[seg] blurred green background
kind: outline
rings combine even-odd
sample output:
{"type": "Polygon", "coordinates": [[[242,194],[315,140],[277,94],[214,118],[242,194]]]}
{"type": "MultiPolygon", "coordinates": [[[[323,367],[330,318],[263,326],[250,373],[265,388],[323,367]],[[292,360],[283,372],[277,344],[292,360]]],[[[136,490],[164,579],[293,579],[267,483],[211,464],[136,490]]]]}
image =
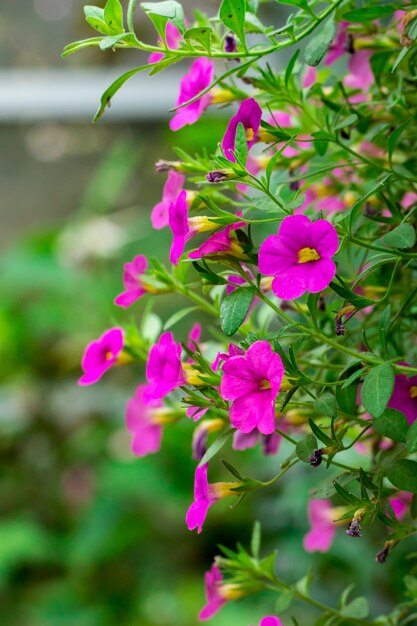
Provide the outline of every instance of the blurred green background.
{"type": "MultiPolygon", "coordinates": [[[[280,549],[278,568],[288,582],[301,578],[313,563],[316,594],[331,604],[348,581],[356,581],[359,593],[370,594],[374,612],[382,612],[400,596],[402,575],[407,571],[406,545],[395,552],[383,568],[373,560],[383,534],[357,541],[347,538],[341,530],[329,555],[304,555],[301,540],[307,529],[306,506],[309,487],[325,477],[325,469],[301,470],[281,484],[247,498],[233,511],[226,501],[211,509],[202,535],[190,534],[183,518],[192,498],[194,465],[190,451],[191,425],[184,423],[165,433],[162,453],[139,461],[131,456],[124,428],[124,404],[144,375],[140,368],[119,369],[91,388],[78,388],[79,362],[85,345],[112,324],[141,319],[142,304],[125,313],[112,304],[122,285],[122,264],[137,254],[155,254],[167,261],[169,233],[151,231],[149,211],[160,198],[165,176],[154,173],[155,160],[174,157],[172,145],[179,145],[192,153],[204,146],[212,150],[224,131],[224,119],[211,118],[173,136],[164,120],[152,119],[91,125],[89,119],[63,119],[58,109],[45,118],[31,119],[31,95],[28,91],[26,119],[0,114],[0,181],[2,192],[0,336],[0,619],[2,626],[187,626],[197,625],[196,615],[204,602],[203,573],[210,565],[219,543],[233,547],[236,541],[248,542],[254,519],[262,520],[265,550],[280,549]]],[[[85,63],[94,71],[114,62],[114,56],[93,51],[62,63],[59,50],[69,41],[89,35],[82,22],[80,0],[18,0],[0,6],[2,72],[11,77],[15,71],[33,72],[55,66],[62,74],[85,63]]],[[[225,607],[212,623],[217,626],[258,624],[260,617],[273,612],[274,596],[266,593],[225,607]]],[[[277,458],[264,459],[258,449],[239,455],[238,465],[257,478],[271,477],[288,451],[284,445],[277,458]]],[[[157,299],[156,312],[165,320],[179,304],[169,296],[157,299]]],[[[314,612],[299,606],[294,610],[302,626],[314,623],[314,612]]],[[[213,463],[211,479],[229,480],[219,461],[213,463]]],[[[192,320],[188,319],[176,331],[183,340],[192,320]]],[[[217,2],[199,3],[214,8],[217,2]]]]}

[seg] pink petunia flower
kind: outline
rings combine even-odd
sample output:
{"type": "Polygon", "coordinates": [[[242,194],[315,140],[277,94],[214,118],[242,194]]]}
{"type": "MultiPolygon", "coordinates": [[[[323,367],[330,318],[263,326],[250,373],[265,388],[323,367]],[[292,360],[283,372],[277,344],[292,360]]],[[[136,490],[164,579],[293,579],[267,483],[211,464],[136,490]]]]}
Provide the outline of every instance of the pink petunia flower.
{"type": "Polygon", "coordinates": [[[213,564],[210,570],[205,575],[205,587],[207,602],[199,614],[199,620],[204,621],[209,619],[215,615],[227,601],[227,600],[222,593],[222,587],[223,577],[218,567],[213,564]]]}
{"type": "Polygon", "coordinates": [[[189,530],[197,529],[199,535],[202,530],[208,510],[216,501],[223,497],[239,495],[232,490],[240,485],[240,483],[228,482],[209,484],[207,476],[208,468],[208,463],[201,467],[197,467],[195,472],[194,491],[194,500],[187,512],[186,517],[186,522],[189,530]]]}
{"type": "Polygon", "coordinates": [[[403,197],[401,202],[402,206],[406,209],[411,207],[416,204],[417,204],[417,193],[413,192],[406,192],[403,197]]]}
{"type": "Polygon", "coordinates": [[[306,292],[317,293],[323,290],[329,285],[336,273],[336,266],[331,257],[336,253],[338,246],[338,238],[336,230],[331,223],[326,220],[318,220],[312,223],[308,217],[301,215],[287,216],[282,222],[277,235],[269,236],[262,244],[259,253],[259,269],[262,274],[275,276],[272,285],[273,292],[282,300],[298,298],[306,292]]]}
{"type": "Polygon", "coordinates": [[[169,221],[168,214],[169,216],[169,207],[171,202],[175,202],[182,189],[185,179],[183,175],[174,170],[170,170],[163,191],[162,200],[153,207],[151,214],[151,219],[153,227],[158,230],[163,228],[168,225],[169,221]]]}
{"type": "Polygon", "coordinates": [[[375,79],[371,68],[370,61],[371,51],[367,50],[359,50],[351,56],[348,64],[349,74],[345,77],[344,82],[345,86],[352,89],[363,92],[350,97],[349,102],[356,103],[362,102],[368,99],[368,90],[373,84],[375,79]]]}
{"type": "Polygon", "coordinates": [[[146,377],[149,384],[144,392],[144,399],[146,403],[150,400],[163,398],[177,387],[185,383],[181,359],[182,348],[180,343],[175,343],[172,333],[166,331],[160,337],[157,343],[153,345],[150,350],[146,368],[146,377]]]}
{"type": "Polygon", "coordinates": [[[220,388],[220,394],[226,401],[233,401],[230,410],[230,419],[233,426],[237,428],[243,433],[249,433],[256,429],[262,434],[269,435],[275,431],[275,400],[278,394],[284,373],[284,368],[280,356],[272,351],[270,344],[266,341],[259,340],[252,344],[243,356],[239,355],[230,357],[223,365],[223,375],[220,388]]]}
{"type": "Polygon", "coordinates": [[[337,60],[341,57],[348,52],[349,42],[349,34],[347,30],[349,23],[346,21],[339,22],[337,34],[335,40],[331,44],[327,53],[324,61],[324,65],[328,66],[333,64],[337,60]]]}
{"type": "Polygon", "coordinates": [[[124,343],[123,332],[121,328],[115,327],[102,334],[99,339],[91,342],[86,348],[81,363],[84,373],[77,383],[82,386],[90,385],[98,381],[106,371],[116,363],[119,355],[122,352],[124,343]]]}
{"type": "Polygon", "coordinates": [[[175,203],[171,202],[169,209],[169,223],[173,236],[173,240],[170,251],[170,261],[176,266],[184,250],[186,242],[199,232],[216,229],[216,223],[211,221],[205,216],[188,217],[188,209],[186,199],[186,191],[182,190],[175,203]]]}
{"type": "Polygon", "coordinates": [[[138,255],[130,262],[124,264],[124,272],[123,279],[125,290],[115,298],[114,303],[119,306],[126,308],[130,306],[148,292],[148,289],[141,279],[147,270],[148,264],[147,258],[143,255],[138,255]]]}
{"type": "Polygon", "coordinates": [[[411,503],[413,496],[414,495],[408,492],[401,491],[396,494],[395,498],[390,498],[389,502],[398,520],[401,520],[405,515],[411,503]]]}
{"type": "MultiPolygon", "coordinates": [[[[417,376],[408,377],[402,374],[396,376],[393,392],[387,406],[402,412],[406,417],[411,426],[417,418],[417,376]]],[[[401,365],[409,365],[406,363],[401,363],[401,365]]]]}
{"type": "Polygon", "coordinates": [[[132,436],[132,453],[139,457],[143,457],[148,454],[158,452],[161,446],[163,427],[157,415],[157,409],[163,405],[159,399],[148,400],[146,403],[144,397],[147,387],[146,385],[141,385],[137,387],[134,397],[129,399],[126,406],[126,426],[128,431],[132,436]]]}
{"type": "Polygon", "coordinates": [[[303,541],[304,549],[308,552],[327,552],[331,546],[336,532],[336,528],[333,522],[334,514],[334,510],[330,501],[326,499],[320,500],[310,500],[308,506],[308,513],[311,529],[305,536],[303,541]]]}
{"type": "Polygon", "coordinates": [[[283,626],[281,620],[275,616],[265,616],[261,621],[259,626],[283,626]]]}
{"type": "MultiPolygon", "coordinates": [[[[182,36],[180,32],[172,23],[168,21],[166,25],[165,36],[167,45],[171,50],[175,50],[179,48],[179,43],[182,39],[182,36]]],[[[163,52],[153,52],[148,58],[148,64],[156,63],[163,59],[165,55],[163,52]]],[[[158,38],[158,42],[162,43],[161,38],[158,38]]]]}
{"type": "MultiPolygon", "coordinates": [[[[176,106],[180,106],[196,96],[202,91],[208,88],[213,81],[214,67],[214,63],[206,58],[198,58],[193,63],[189,71],[181,80],[180,91],[176,106]]],[[[210,93],[206,93],[193,102],[177,110],[170,122],[170,129],[174,131],[178,130],[188,124],[191,125],[195,123],[212,102],[212,97],[210,93]]]]}
{"type": "Polygon", "coordinates": [[[245,227],[247,223],[241,222],[237,222],[231,224],[209,236],[205,242],[195,250],[189,253],[188,257],[192,259],[199,259],[205,256],[224,253],[230,253],[241,258],[244,254],[240,244],[236,238],[232,234],[235,230],[245,227]]]}
{"type": "Polygon", "coordinates": [[[230,120],[221,144],[225,154],[226,158],[233,162],[236,160],[232,152],[234,152],[237,127],[239,123],[242,123],[245,129],[247,138],[248,149],[250,149],[257,139],[262,114],[262,110],[254,98],[249,98],[242,102],[236,114],[230,120]]]}

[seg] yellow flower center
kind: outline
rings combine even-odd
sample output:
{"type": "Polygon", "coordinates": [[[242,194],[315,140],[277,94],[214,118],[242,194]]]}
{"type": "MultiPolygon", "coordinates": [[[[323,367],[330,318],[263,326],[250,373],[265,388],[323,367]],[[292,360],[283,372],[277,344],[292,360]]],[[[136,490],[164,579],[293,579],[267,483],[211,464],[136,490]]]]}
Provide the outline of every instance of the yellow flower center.
{"type": "Polygon", "coordinates": [[[113,359],[114,356],[112,352],[108,351],[107,351],[105,355],[105,360],[108,361],[112,359],[113,359]]]}
{"type": "Polygon", "coordinates": [[[260,386],[261,390],[264,390],[271,389],[271,385],[269,381],[265,379],[263,381],[262,379],[260,386]]]}
{"type": "Polygon", "coordinates": [[[411,398],[417,398],[417,386],[411,386],[409,390],[409,394],[411,398]]]}
{"type": "Polygon", "coordinates": [[[312,261],[320,260],[320,256],[317,251],[313,248],[305,247],[298,251],[298,263],[304,263],[312,261]]]}
{"type": "Polygon", "coordinates": [[[251,142],[254,138],[254,130],[252,128],[248,128],[247,130],[246,128],[246,135],[247,141],[251,142]]]}
{"type": "Polygon", "coordinates": [[[220,104],[232,101],[236,98],[232,91],[226,89],[214,87],[209,92],[211,96],[212,100],[211,99],[212,104],[220,104]]]}
{"type": "Polygon", "coordinates": [[[201,232],[213,230],[217,227],[217,224],[213,222],[206,216],[197,216],[188,218],[188,224],[191,231],[197,232],[201,232]]]}

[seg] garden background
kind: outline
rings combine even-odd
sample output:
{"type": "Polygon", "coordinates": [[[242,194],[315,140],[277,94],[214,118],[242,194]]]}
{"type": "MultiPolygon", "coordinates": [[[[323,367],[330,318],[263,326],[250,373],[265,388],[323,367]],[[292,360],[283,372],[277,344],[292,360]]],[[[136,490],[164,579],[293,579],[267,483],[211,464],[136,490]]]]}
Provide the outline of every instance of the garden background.
{"type": "MultiPolygon", "coordinates": [[[[86,343],[103,332],[112,318],[116,325],[121,313],[111,302],[120,291],[123,262],[137,254],[169,253],[169,233],[152,231],[148,214],[160,197],[165,175],[155,173],[154,163],[160,158],[173,158],[173,145],[180,145],[191,154],[203,145],[213,150],[226,125],[226,116],[218,114],[175,135],[168,130],[168,108],[174,103],[180,74],[171,69],[159,81],[141,76],[132,80],[100,123],[90,124],[102,91],[122,67],[131,67],[131,51],[112,56],[93,49],[64,61],[59,58],[64,44],[88,35],[80,0],[16,0],[0,5],[1,74],[5,92],[0,103],[1,258],[0,345],[0,623],[4,626],[193,626],[204,599],[202,575],[212,562],[217,542],[233,547],[237,538],[248,541],[255,518],[262,522],[265,549],[281,548],[278,567],[289,581],[301,577],[311,561],[322,582],[317,594],[331,603],[347,579],[356,579],[359,593],[369,595],[374,608],[382,613],[401,597],[402,575],[409,572],[408,543],[401,544],[383,567],[375,562],[375,529],[360,542],[347,541],[341,532],[329,554],[305,555],[301,541],[307,529],[306,512],[308,484],[301,485],[297,470],[287,480],[248,498],[231,514],[228,503],[220,503],[210,514],[210,523],[199,538],[187,530],[183,517],[192,499],[193,469],[186,424],[165,433],[165,454],[138,460],[131,455],[124,427],[124,404],[143,374],[136,368],[122,369],[92,388],[79,388],[80,359],[86,343]]],[[[214,626],[254,624],[267,599],[263,594],[227,606],[213,621],[214,626]]],[[[177,309],[172,295],[159,297],[157,308],[143,316],[142,331],[151,335],[160,332],[159,312],[165,320],[177,309]]],[[[241,457],[241,468],[254,467],[262,452],[253,449],[241,457]]],[[[270,474],[287,452],[284,444],[278,457],[262,461],[262,471],[270,474]]],[[[190,324],[189,318],[176,327],[185,336],[190,324]]],[[[155,34],[141,16],[150,40],[155,34]]],[[[203,6],[215,10],[219,3],[206,1],[203,6]]]]}

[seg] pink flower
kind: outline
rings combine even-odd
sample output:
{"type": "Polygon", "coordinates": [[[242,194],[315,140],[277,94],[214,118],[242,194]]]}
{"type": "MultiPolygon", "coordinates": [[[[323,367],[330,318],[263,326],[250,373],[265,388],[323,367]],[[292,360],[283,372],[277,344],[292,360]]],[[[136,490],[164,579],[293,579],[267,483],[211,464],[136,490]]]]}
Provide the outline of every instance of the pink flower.
{"type": "Polygon", "coordinates": [[[148,265],[147,258],[142,255],[138,255],[130,262],[124,264],[124,274],[123,279],[125,290],[115,298],[114,303],[119,306],[126,308],[130,306],[145,294],[148,290],[141,280],[142,275],[146,272],[148,265]]]}
{"type": "Polygon", "coordinates": [[[209,619],[220,610],[220,609],[227,601],[222,594],[222,586],[223,578],[219,568],[214,564],[209,571],[205,575],[205,587],[207,602],[199,614],[199,620],[204,621],[209,619]]]}
{"type": "Polygon", "coordinates": [[[403,197],[401,202],[402,206],[406,209],[411,207],[416,204],[417,204],[417,193],[413,192],[406,192],[403,197]]]}
{"type": "Polygon", "coordinates": [[[156,418],[155,409],[160,408],[163,404],[157,399],[151,400],[144,402],[144,396],[147,388],[145,384],[137,387],[134,397],[128,400],[126,408],[126,425],[127,429],[132,436],[132,451],[136,456],[143,457],[151,453],[155,453],[159,451],[161,444],[163,428],[156,418]]]}
{"type": "Polygon", "coordinates": [[[347,30],[348,22],[342,21],[338,26],[338,30],[336,38],[331,44],[325,58],[324,64],[328,66],[331,65],[348,51],[349,43],[349,34],[347,30]]]}
{"type": "MultiPolygon", "coordinates": [[[[174,50],[179,47],[179,43],[182,39],[182,36],[180,32],[171,22],[167,22],[166,27],[165,33],[166,41],[168,48],[174,50]]],[[[158,62],[164,58],[164,53],[160,52],[153,52],[148,59],[149,64],[158,62]]],[[[162,43],[161,38],[158,38],[158,42],[162,43]]]]}
{"type": "Polygon", "coordinates": [[[303,544],[306,551],[311,552],[317,551],[322,552],[327,552],[331,546],[335,535],[336,529],[333,521],[334,512],[331,504],[329,500],[324,499],[322,500],[310,500],[308,507],[308,514],[311,528],[304,538],[303,544]]]}
{"type": "Polygon", "coordinates": [[[188,257],[192,259],[199,259],[207,255],[226,253],[231,253],[242,257],[243,251],[237,239],[231,234],[238,229],[245,227],[247,223],[241,222],[237,222],[227,226],[222,230],[216,232],[208,237],[206,241],[197,249],[188,254],[188,257]]]}
{"type": "MultiPolygon", "coordinates": [[[[181,79],[180,92],[176,106],[180,106],[196,96],[209,87],[213,80],[214,66],[213,62],[205,58],[198,58],[193,63],[188,73],[181,79]]],[[[170,129],[174,131],[178,130],[188,124],[194,124],[200,117],[212,101],[212,97],[208,92],[193,102],[177,110],[170,122],[170,129]]]]}
{"type": "MultiPolygon", "coordinates": [[[[207,419],[200,423],[194,431],[192,442],[192,458],[200,462],[207,450],[207,442],[209,433],[217,432],[224,428],[225,424],[224,420],[220,418],[214,418],[212,419],[207,419]]],[[[208,411],[209,407],[200,408],[200,412],[199,417],[203,416],[208,411]]],[[[199,418],[194,417],[195,421],[199,418]]],[[[191,407],[195,409],[197,407],[191,407]]]]}
{"type": "Polygon", "coordinates": [[[266,455],[273,455],[277,454],[282,439],[281,436],[274,432],[274,433],[267,435],[260,435],[260,433],[255,430],[249,433],[244,433],[238,430],[234,434],[232,447],[236,450],[244,450],[255,447],[260,439],[261,440],[263,453],[266,455]]]}
{"type": "Polygon", "coordinates": [[[201,323],[200,325],[197,321],[192,327],[189,333],[187,346],[190,350],[194,351],[195,349],[195,345],[193,344],[197,344],[200,340],[202,331],[201,323]]]}
{"type": "Polygon", "coordinates": [[[366,93],[373,84],[375,79],[371,68],[370,61],[371,51],[367,50],[360,50],[351,55],[348,65],[349,73],[344,80],[344,84],[348,87],[355,90],[359,90],[363,92],[350,97],[348,101],[355,103],[362,102],[368,98],[367,93],[366,93]]]}
{"type": "Polygon", "coordinates": [[[338,237],[335,229],[331,223],[326,220],[318,220],[312,223],[308,217],[301,215],[287,216],[282,222],[278,234],[270,236],[262,243],[259,253],[259,269],[262,274],[275,276],[272,285],[273,292],[281,299],[285,300],[298,298],[306,292],[318,293],[328,286],[336,273],[336,266],[331,257],[336,253],[338,246],[338,237]]]}
{"type": "Polygon", "coordinates": [[[388,499],[392,508],[397,519],[400,520],[404,517],[411,503],[413,496],[410,492],[403,492],[401,491],[396,494],[396,497],[388,499]]]}
{"type": "Polygon", "coordinates": [[[184,250],[186,242],[193,237],[196,233],[208,230],[213,230],[216,226],[215,222],[211,222],[207,217],[203,216],[188,217],[188,209],[186,199],[186,191],[182,190],[175,203],[171,202],[169,209],[169,223],[173,236],[173,240],[170,251],[170,261],[176,266],[184,250]]]}
{"type": "Polygon", "coordinates": [[[106,371],[116,363],[117,359],[123,348],[124,341],[123,336],[123,329],[115,327],[102,334],[98,340],[93,341],[87,346],[83,356],[81,365],[84,372],[83,376],[79,379],[78,384],[84,386],[92,384],[98,381],[106,371]]]}
{"type": "Polygon", "coordinates": [[[315,67],[314,67],[309,66],[303,78],[303,85],[302,83],[303,88],[307,88],[311,86],[316,83],[317,79],[317,71],[315,67]]]}
{"type": "Polygon", "coordinates": [[[169,219],[168,217],[169,213],[169,207],[171,202],[175,202],[182,189],[185,179],[183,175],[178,173],[174,170],[170,170],[163,191],[162,200],[153,207],[151,214],[151,219],[153,227],[158,230],[168,225],[169,219]]]}
{"type": "Polygon", "coordinates": [[[236,160],[232,152],[235,148],[236,133],[238,124],[242,123],[245,129],[247,138],[248,150],[256,142],[262,115],[262,111],[259,105],[252,97],[242,102],[236,114],[230,120],[225,134],[222,141],[222,145],[226,158],[233,162],[236,160]]]}
{"type": "Polygon", "coordinates": [[[208,464],[206,464],[201,467],[197,467],[195,472],[194,491],[194,500],[187,512],[186,517],[186,522],[189,530],[197,529],[198,534],[200,534],[209,508],[216,502],[219,498],[211,488],[213,486],[208,484],[207,471],[208,473],[208,464]]]}
{"type": "Polygon", "coordinates": [[[265,616],[261,621],[259,626],[283,626],[281,620],[278,618],[274,616],[265,616]]]}
{"type": "MultiPolygon", "coordinates": [[[[417,376],[409,377],[405,375],[396,375],[395,380],[394,388],[387,408],[392,408],[404,413],[410,425],[417,419],[417,376]]],[[[401,363],[401,365],[409,365],[406,363],[401,363]]]]}
{"type": "Polygon", "coordinates": [[[146,377],[149,384],[144,393],[144,399],[147,403],[149,400],[162,398],[169,394],[175,388],[185,383],[182,367],[181,358],[182,347],[180,343],[175,343],[172,333],[166,332],[160,336],[158,341],[150,350],[146,368],[146,377]]]}
{"type": "Polygon", "coordinates": [[[243,356],[239,355],[230,357],[223,365],[223,374],[220,390],[221,395],[225,400],[232,401],[230,409],[230,419],[233,426],[237,428],[243,433],[249,433],[256,429],[262,434],[269,435],[275,431],[275,400],[279,391],[284,373],[284,368],[280,356],[273,352],[269,342],[260,340],[252,344],[243,356]]]}

